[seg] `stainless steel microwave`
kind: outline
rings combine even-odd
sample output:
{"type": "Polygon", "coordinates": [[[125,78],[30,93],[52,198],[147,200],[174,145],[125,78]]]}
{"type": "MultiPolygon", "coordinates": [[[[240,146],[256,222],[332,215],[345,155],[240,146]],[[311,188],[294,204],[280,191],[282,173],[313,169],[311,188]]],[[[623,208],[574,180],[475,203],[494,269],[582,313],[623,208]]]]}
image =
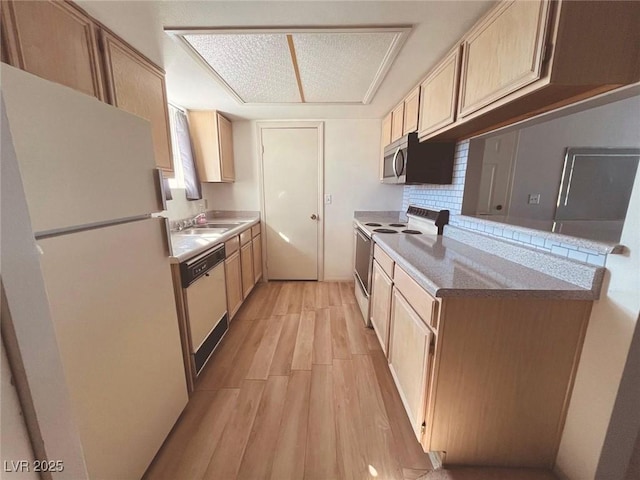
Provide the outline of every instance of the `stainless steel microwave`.
{"type": "Polygon", "coordinates": [[[396,184],[450,184],[452,180],[455,146],[455,142],[419,142],[417,133],[410,133],[389,145],[384,149],[383,183],[396,184]]]}

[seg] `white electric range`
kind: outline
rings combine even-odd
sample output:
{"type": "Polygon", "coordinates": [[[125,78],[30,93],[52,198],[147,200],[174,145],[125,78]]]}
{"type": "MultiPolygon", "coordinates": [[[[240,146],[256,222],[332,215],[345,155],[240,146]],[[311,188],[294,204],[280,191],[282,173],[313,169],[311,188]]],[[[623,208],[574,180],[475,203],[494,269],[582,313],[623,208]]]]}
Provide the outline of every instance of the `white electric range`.
{"type": "Polygon", "coordinates": [[[442,235],[443,228],[449,221],[449,210],[436,211],[411,205],[407,211],[408,222],[392,221],[378,221],[373,214],[370,219],[364,217],[355,221],[356,242],[354,275],[355,279],[355,295],[366,325],[370,327],[370,315],[369,311],[373,257],[373,247],[376,235],[422,235],[429,236],[435,239],[438,235],[442,235]]]}

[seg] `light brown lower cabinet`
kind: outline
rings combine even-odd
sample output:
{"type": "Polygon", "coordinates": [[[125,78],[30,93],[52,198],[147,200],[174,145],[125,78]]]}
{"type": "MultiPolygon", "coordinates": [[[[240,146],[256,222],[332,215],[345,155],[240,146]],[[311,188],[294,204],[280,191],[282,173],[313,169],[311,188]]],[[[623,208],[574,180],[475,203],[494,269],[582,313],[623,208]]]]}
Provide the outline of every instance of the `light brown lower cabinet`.
{"type": "Polygon", "coordinates": [[[551,468],[555,461],[586,329],[593,302],[586,300],[568,300],[524,297],[508,298],[470,296],[434,299],[396,264],[394,276],[388,358],[393,377],[416,435],[424,450],[439,456],[443,464],[509,466],[551,468]]]}
{"type": "Polygon", "coordinates": [[[424,432],[429,381],[431,374],[432,355],[434,338],[434,334],[413,309],[395,287],[392,302],[392,327],[389,344],[389,366],[417,439],[420,441],[424,432]]]}
{"type": "Polygon", "coordinates": [[[243,298],[243,294],[240,259],[240,252],[236,250],[236,251],[226,258],[225,263],[226,284],[227,298],[227,303],[229,319],[232,319],[242,304],[243,298]]]}
{"type": "Polygon", "coordinates": [[[262,255],[261,234],[257,234],[252,240],[253,259],[253,263],[254,279],[256,284],[261,278],[262,276],[262,255]]]}
{"type": "Polygon", "coordinates": [[[253,271],[253,261],[252,242],[250,241],[242,246],[240,250],[241,271],[242,277],[242,282],[243,298],[247,298],[247,297],[253,288],[255,283],[255,279],[253,271]]]}
{"type": "Polygon", "coordinates": [[[370,317],[373,328],[377,336],[384,353],[388,355],[388,350],[392,289],[393,282],[380,265],[376,259],[373,263],[372,280],[372,304],[370,317]]]}

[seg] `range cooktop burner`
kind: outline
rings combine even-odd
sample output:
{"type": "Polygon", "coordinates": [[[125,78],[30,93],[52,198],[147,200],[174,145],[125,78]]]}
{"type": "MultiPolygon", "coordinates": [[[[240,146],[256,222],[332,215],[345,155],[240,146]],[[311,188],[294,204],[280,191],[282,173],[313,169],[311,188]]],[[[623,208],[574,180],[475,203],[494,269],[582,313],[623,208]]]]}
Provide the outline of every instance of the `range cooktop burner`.
{"type": "Polygon", "coordinates": [[[389,226],[394,227],[404,227],[408,226],[406,224],[396,223],[390,223],[389,226]]]}
{"type": "Polygon", "coordinates": [[[407,229],[406,230],[402,230],[402,233],[411,234],[421,234],[423,233],[417,230],[407,229]]]}
{"type": "Polygon", "coordinates": [[[378,229],[374,229],[373,232],[380,233],[399,233],[395,230],[384,228],[376,228],[378,229]]]}
{"type": "Polygon", "coordinates": [[[364,225],[369,226],[376,227],[380,227],[383,226],[379,223],[367,223],[364,225]]]}

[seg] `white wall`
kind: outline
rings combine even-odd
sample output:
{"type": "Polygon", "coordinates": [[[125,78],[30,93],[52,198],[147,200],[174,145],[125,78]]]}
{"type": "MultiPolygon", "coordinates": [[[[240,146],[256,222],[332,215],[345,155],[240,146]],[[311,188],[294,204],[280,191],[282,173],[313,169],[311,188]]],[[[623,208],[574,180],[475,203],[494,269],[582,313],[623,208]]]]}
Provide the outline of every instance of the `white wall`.
{"type": "Polygon", "coordinates": [[[515,172],[509,214],[514,217],[542,220],[553,220],[564,161],[565,149],[569,147],[640,147],[640,96],[634,97],[522,129],[520,135],[515,166],[515,172]],[[527,205],[527,197],[531,193],[541,193],[540,205],[527,205]]]}
{"type": "Polygon", "coordinates": [[[235,183],[229,184],[203,184],[203,196],[209,199],[209,208],[217,210],[243,210],[260,211],[259,186],[259,167],[257,155],[257,128],[255,122],[247,121],[236,121],[232,123],[234,142],[234,162],[236,177],[235,183]]]}
{"type": "MultiPolygon", "coordinates": [[[[557,472],[572,480],[594,479],[628,353],[640,310],[640,175],[636,175],[631,199],[620,242],[627,247],[626,253],[619,255],[609,255],[606,262],[607,276],[600,300],[595,302],[589,324],[556,464],[557,472]]],[[[630,448],[636,438],[619,439],[630,448]]],[[[620,118],[615,118],[615,124],[620,125],[620,118]]]]}
{"type": "Polygon", "coordinates": [[[164,34],[161,21],[154,1],[124,1],[84,0],[73,0],[90,15],[108,27],[159,66],[165,67],[162,49],[164,34]]]}
{"type": "MultiPolygon", "coordinates": [[[[344,280],[352,278],[353,232],[353,214],[355,210],[399,210],[402,199],[402,186],[379,184],[378,170],[381,120],[324,120],[325,182],[324,193],[332,195],[332,205],[325,205],[324,220],[324,270],[325,280],[344,280]]],[[[260,210],[259,160],[257,143],[258,129],[255,121],[233,122],[236,180],[234,184],[210,184],[205,186],[210,203],[209,208],[228,210],[260,210]]]]}

